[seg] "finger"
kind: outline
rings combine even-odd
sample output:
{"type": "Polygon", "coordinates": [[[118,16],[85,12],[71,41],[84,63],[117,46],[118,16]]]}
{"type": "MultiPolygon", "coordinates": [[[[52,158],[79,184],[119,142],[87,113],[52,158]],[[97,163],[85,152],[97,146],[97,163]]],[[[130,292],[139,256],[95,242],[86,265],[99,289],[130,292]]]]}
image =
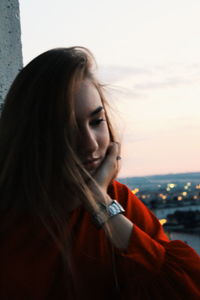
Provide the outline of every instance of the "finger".
{"type": "Polygon", "coordinates": [[[121,167],[121,158],[122,160],[121,155],[121,144],[119,142],[115,142],[117,145],[118,146],[118,150],[116,158],[117,166],[116,171],[113,177],[113,179],[116,178],[119,171],[121,167]]]}
{"type": "Polygon", "coordinates": [[[121,158],[121,156],[119,154],[119,150],[120,146],[119,143],[113,142],[110,145],[106,156],[102,167],[106,170],[110,170],[109,171],[111,178],[113,173],[114,175],[117,172],[118,168],[118,160],[122,159],[121,158]]]}
{"type": "Polygon", "coordinates": [[[118,146],[118,154],[120,157],[121,151],[121,143],[119,142],[113,142],[116,143],[118,146]]]}
{"type": "Polygon", "coordinates": [[[108,147],[107,157],[110,158],[116,159],[117,156],[120,156],[120,144],[117,142],[111,142],[109,148],[108,147]]]}

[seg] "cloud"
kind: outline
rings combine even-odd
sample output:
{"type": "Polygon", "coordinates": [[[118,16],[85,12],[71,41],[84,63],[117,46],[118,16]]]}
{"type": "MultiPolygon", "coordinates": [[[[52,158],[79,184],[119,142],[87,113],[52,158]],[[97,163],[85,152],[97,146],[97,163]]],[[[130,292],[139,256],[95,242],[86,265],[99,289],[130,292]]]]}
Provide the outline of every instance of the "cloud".
{"type": "Polygon", "coordinates": [[[118,82],[118,81],[122,81],[125,80],[130,77],[138,77],[142,75],[150,75],[152,71],[146,68],[131,67],[123,66],[119,66],[115,65],[117,66],[104,66],[100,67],[98,71],[98,75],[100,79],[101,80],[105,82],[110,82],[108,83],[114,84],[118,82]]]}
{"type": "Polygon", "coordinates": [[[146,96],[142,92],[146,92],[147,90],[166,89],[178,87],[183,86],[199,84],[200,82],[200,64],[189,64],[191,65],[176,63],[165,65],[140,67],[112,66],[102,67],[99,72],[99,78],[105,82],[108,82],[112,88],[130,98],[143,98],[146,96]]]}
{"type": "Polygon", "coordinates": [[[191,84],[192,82],[184,78],[176,77],[172,77],[170,78],[166,78],[160,81],[156,79],[143,82],[139,83],[134,85],[134,89],[146,90],[149,89],[162,89],[174,87],[181,85],[191,84]]]}

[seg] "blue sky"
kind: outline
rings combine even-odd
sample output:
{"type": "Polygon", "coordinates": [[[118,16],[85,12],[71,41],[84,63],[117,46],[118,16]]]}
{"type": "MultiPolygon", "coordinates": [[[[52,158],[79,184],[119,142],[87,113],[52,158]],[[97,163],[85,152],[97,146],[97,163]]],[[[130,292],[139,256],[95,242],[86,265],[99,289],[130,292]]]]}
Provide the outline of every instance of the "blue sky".
{"type": "Polygon", "coordinates": [[[200,148],[200,32],[200,0],[140,0],[134,1],[104,0],[100,1],[82,0],[67,1],[63,0],[19,0],[20,5],[24,64],[40,53],[50,48],[63,46],[82,45],[88,47],[95,55],[99,68],[99,76],[101,80],[109,85],[108,97],[116,109],[116,121],[120,126],[120,131],[123,137],[121,176],[144,175],[196,171],[200,171],[200,162],[199,158],[200,148]]]}

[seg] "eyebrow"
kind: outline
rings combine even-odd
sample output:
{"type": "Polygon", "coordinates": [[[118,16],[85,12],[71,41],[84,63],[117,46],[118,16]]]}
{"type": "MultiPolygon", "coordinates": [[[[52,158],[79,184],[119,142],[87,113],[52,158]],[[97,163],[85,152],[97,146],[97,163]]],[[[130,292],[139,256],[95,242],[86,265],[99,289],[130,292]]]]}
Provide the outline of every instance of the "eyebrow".
{"type": "Polygon", "coordinates": [[[103,110],[104,110],[103,106],[100,106],[98,107],[93,111],[90,113],[90,117],[91,117],[97,114],[103,110]]]}

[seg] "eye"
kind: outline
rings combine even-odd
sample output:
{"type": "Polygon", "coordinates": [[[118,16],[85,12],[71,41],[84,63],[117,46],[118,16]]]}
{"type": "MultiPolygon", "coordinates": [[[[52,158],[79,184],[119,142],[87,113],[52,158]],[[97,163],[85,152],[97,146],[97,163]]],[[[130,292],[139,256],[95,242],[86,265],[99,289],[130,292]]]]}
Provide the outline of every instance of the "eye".
{"type": "Polygon", "coordinates": [[[99,125],[106,120],[102,118],[98,118],[100,119],[96,119],[90,122],[90,125],[94,126],[98,126],[99,125]]]}

